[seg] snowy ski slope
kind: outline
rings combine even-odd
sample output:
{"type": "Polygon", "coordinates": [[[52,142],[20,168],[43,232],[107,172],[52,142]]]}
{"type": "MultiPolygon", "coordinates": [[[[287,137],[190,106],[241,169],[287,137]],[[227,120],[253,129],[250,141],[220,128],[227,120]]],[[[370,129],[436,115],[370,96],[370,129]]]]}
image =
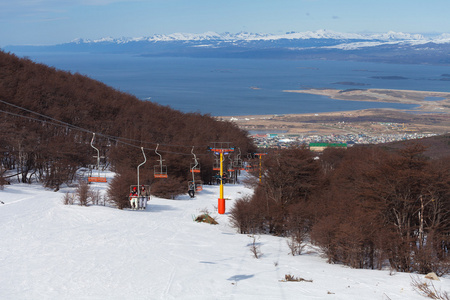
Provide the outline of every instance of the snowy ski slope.
{"type": "MultiPolygon", "coordinates": [[[[193,199],[183,195],[175,201],[153,197],[145,211],[120,210],[103,206],[82,207],[77,205],[63,205],[63,194],[71,188],[65,188],[55,193],[37,185],[13,184],[0,191],[0,218],[0,299],[253,299],[426,299],[412,289],[410,274],[398,273],[390,274],[389,270],[356,270],[340,265],[327,264],[315,247],[308,246],[303,255],[292,257],[284,238],[265,235],[256,236],[256,242],[263,255],[257,260],[249,250],[253,240],[252,236],[238,234],[229,224],[229,214],[221,215],[216,214],[219,186],[207,186],[193,199]],[[192,218],[208,210],[220,225],[214,225],[194,222],[192,218]],[[286,274],[301,277],[312,282],[282,282],[286,274]]],[[[239,185],[225,185],[226,211],[231,208],[235,199],[253,193],[249,188],[239,185]]],[[[450,292],[450,278],[442,278],[434,283],[437,288],[450,292]]],[[[106,183],[96,183],[91,187],[105,191],[106,183]]]]}

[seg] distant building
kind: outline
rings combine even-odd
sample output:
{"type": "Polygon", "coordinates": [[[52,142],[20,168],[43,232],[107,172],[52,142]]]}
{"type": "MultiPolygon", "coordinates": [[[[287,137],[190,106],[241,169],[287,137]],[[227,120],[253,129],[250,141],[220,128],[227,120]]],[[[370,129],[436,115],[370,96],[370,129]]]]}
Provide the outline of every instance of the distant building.
{"type": "Polygon", "coordinates": [[[347,144],[345,143],[310,143],[309,145],[309,149],[312,151],[317,152],[321,152],[325,149],[328,148],[332,148],[347,149],[347,144]]]}

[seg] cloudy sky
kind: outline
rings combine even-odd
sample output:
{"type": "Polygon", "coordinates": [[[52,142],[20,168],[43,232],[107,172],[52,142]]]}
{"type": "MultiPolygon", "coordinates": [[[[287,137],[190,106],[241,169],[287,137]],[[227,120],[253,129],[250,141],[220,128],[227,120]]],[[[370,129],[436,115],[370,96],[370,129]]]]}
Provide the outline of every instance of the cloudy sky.
{"type": "Polygon", "coordinates": [[[237,33],[243,31],[258,33],[270,33],[274,34],[292,31],[300,32],[324,29],[342,32],[361,33],[376,33],[392,31],[411,33],[433,34],[450,32],[450,0],[291,0],[0,0],[0,47],[8,45],[39,44],[54,44],[68,42],[77,38],[97,39],[104,37],[138,37],[181,32],[186,33],[200,33],[208,31],[237,33]]]}

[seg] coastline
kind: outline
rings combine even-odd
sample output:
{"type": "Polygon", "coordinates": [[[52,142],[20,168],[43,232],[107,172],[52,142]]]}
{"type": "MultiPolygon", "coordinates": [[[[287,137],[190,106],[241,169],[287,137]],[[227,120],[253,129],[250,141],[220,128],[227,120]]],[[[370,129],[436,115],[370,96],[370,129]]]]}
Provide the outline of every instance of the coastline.
{"type": "Polygon", "coordinates": [[[438,110],[442,110],[442,112],[450,113],[450,93],[443,92],[427,91],[404,90],[384,89],[347,89],[343,90],[337,89],[315,89],[293,90],[283,90],[283,92],[296,93],[301,93],[326,96],[336,100],[359,101],[378,102],[397,103],[419,105],[419,110],[431,112],[438,110]],[[426,100],[426,98],[437,98],[440,100],[426,100]]]}
{"type": "Polygon", "coordinates": [[[418,105],[416,109],[409,110],[393,109],[369,109],[350,111],[298,114],[270,115],[224,116],[216,117],[219,119],[234,122],[240,128],[248,131],[271,132],[282,132],[287,135],[303,135],[314,134],[319,135],[340,134],[359,134],[372,135],[414,133],[429,133],[442,134],[450,132],[450,93],[441,92],[383,89],[349,89],[345,90],[331,89],[308,89],[306,90],[285,90],[284,92],[313,94],[327,96],[336,100],[381,102],[411,104],[418,105]]]}

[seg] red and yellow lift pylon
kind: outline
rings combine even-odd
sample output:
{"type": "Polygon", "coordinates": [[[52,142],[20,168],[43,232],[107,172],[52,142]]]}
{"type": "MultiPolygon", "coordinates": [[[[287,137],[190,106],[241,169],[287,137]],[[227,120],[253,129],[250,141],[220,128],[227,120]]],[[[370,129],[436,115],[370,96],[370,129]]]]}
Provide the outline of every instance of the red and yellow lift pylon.
{"type": "Polygon", "coordinates": [[[214,152],[215,154],[219,154],[220,168],[220,193],[218,201],[218,213],[220,214],[224,214],[225,212],[225,200],[224,196],[223,177],[223,172],[224,168],[223,167],[224,155],[228,155],[229,153],[234,151],[234,148],[230,147],[230,143],[228,142],[215,142],[217,143],[213,143],[213,147],[210,150],[214,152]]]}
{"type": "Polygon", "coordinates": [[[259,156],[259,181],[261,184],[262,180],[262,156],[267,155],[267,153],[256,153],[253,155],[258,156],[259,156]]]}

